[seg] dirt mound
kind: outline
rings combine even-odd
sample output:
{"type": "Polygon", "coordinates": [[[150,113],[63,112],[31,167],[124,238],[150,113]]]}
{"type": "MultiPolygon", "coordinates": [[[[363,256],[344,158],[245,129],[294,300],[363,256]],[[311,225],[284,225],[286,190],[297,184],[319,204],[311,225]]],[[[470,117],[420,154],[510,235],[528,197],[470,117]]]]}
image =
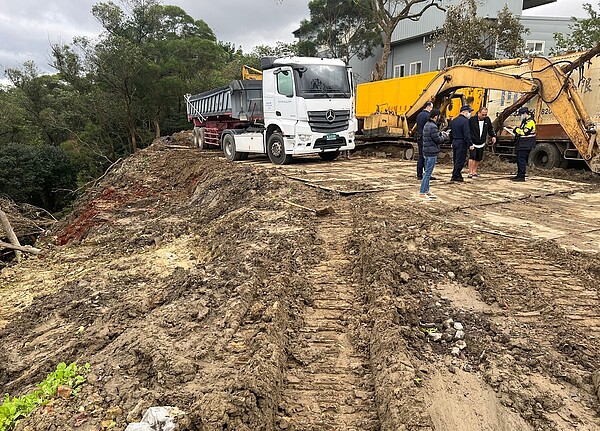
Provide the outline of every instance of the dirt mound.
{"type": "MultiPolygon", "coordinates": [[[[16,430],[123,430],[129,422],[138,422],[147,406],[170,405],[187,412],[179,427],[188,430],[318,430],[329,429],[394,430],[591,430],[600,429],[591,372],[599,368],[600,343],[593,335],[600,276],[588,253],[565,250],[552,240],[525,245],[509,237],[490,235],[482,239],[482,232],[450,223],[462,210],[396,204],[397,189],[379,193],[339,194],[332,188],[311,187],[261,160],[229,164],[216,152],[199,152],[177,138],[163,140],[116,165],[97,186],[80,199],[73,213],[54,227],[43,241],[44,254],[3,270],[0,312],[0,384],[11,396],[26,393],[60,362],[89,362],[92,370],[82,391],[74,398],[57,400],[19,423],[16,430]],[[334,211],[319,218],[312,210],[327,206],[334,211]]],[[[305,173],[322,172],[331,164],[309,161],[298,165],[305,173]]],[[[353,159],[333,163],[340,171],[348,171],[353,159]]]]}

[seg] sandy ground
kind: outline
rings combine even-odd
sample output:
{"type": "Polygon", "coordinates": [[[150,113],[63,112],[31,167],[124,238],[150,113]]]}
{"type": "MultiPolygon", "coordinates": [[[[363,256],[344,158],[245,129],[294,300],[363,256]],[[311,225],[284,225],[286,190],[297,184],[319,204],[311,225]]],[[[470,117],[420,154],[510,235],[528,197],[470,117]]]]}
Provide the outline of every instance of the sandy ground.
{"type": "Polygon", "coordinates": [[[512,165],[490,160],[481,167],[482,177],[457,184],[449,182],[450,165],[437,165],[431,187],[438,200],[421,202],[412,160],[359,156],[327,163],[310,157],[279,168],[259,157],[228,164],[219,153],[157,143],[116,166],[100,184],[79,200],[74,212],[38,243],[45,254],[2,269],[0,281],[0,386],[13,396],[27,392],[61,361],[90,362],[92,369],[84,388],[74,399],[58,400],[19,423],[17,430],[122,430],[152,405],[172,405],[187,413],[179,425],[185,430],[600,430],[600,407],[590,375],[600,368],[600,270],[597,262],[600,245],[600,180],[590,173],[531,171],[526,183],[509,182],[512,165]]]}

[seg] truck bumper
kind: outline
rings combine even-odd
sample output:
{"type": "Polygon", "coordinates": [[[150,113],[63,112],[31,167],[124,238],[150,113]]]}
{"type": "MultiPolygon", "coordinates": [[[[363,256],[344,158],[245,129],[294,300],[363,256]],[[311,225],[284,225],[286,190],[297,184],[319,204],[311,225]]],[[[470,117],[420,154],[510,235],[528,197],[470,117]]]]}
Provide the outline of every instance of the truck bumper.
{"type": "Polygon", "coordinates": [[[293,137],[285,138],[286,154],[296,155],[307,154],[311,154],[328,151],[343,151],[355,149],[354,132],[344,131],[332,134],[315,134],[311,132],[305,134],[299,133],[293,137]]]}

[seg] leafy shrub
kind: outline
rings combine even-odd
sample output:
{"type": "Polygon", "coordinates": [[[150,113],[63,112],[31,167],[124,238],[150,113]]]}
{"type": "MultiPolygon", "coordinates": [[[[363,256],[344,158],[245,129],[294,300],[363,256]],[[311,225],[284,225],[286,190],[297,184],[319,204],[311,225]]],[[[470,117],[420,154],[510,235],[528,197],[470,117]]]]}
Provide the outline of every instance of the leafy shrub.
{"type": "Polygon", "coordinates": [[[69,191],[76,188],[76,175],[75,170],[66,152],[60,148],[46,145],[29,145],[10,143],[0,147],[0,194],[6,194],[17,202],[26,202],[53,211],[58,211],[70,202],[70,196],[69,191]]]}
{"type": "Polygon", "coordinates": [[[55,396],[60,385],[68,386],[73,389],[73,394],[77,393],[81,386],[85,381],[85,375],[90,371],[90,365],[86,363],[84,367],[79,367],[75,362],[67,366],[63,361],[57,367],[56,371],[49,374],[46,379],[37,385],[38,389],[28,394],[18,397],[11,398],[9,394],[5,394],[4,401],[0,408],[0,431],[8,431],[12,429],[18,420],[23,418],[30,414],[37,407],[47,404],[50,399],[55,396]]]}

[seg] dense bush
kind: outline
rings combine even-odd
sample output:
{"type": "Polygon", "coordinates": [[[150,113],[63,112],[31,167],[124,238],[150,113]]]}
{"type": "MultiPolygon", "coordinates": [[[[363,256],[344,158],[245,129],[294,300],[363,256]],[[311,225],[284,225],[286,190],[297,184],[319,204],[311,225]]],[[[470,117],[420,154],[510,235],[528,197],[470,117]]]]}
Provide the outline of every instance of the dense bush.
{"type": "Polygon", "coordinates": [[[68,204],[74,195],[70,192],[76,188],[76,172],[66,152],[60,148],[47,145],[28,145],[11,143],[0,146],[0,194],[5,194],[17,202],[24,202],[44,208],[50,211],[58,211],[68,204]]]}

